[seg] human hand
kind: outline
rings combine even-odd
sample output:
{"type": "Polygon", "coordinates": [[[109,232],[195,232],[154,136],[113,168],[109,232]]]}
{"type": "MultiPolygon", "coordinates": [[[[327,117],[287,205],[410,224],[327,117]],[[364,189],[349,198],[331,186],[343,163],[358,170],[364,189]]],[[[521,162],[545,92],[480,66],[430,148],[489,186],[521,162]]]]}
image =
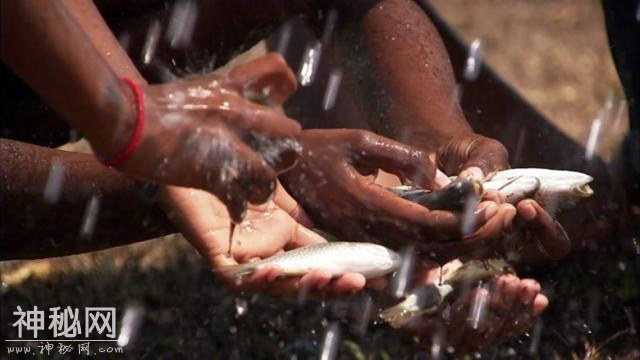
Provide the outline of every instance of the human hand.
{"type": "Polygon", "coordinates": [[[534,200],[530,199],[526,199],[516,203],[517,215],[517,220],[521,225],[516,231],[509,235],[504,237],[502,241],[504,251],[509,259],[520,264],[531,265],[535,265],[559,260],[568,254],[571,250],[571,241],[568,235],[560,223],[552,218],[552,217],[541,205],[534,200]]]}
{"type": "Polygon", "coordinates": [[[509,168],[508,157],[508,152],[502,143],[494,139],[488,138],[478,134],[473,133],[469,133],[464,135],[452,138],[447,144],[438,149],[436,155],[438,168],[442,170],[449,175],[457,175],[465,177],[469,177],[475,180],[481,180],[486,176],[492,172],[509,168]]]}
{"type": "Polygon", "coordinates": [[[489,201],[480,204],[474,213],[470,215],[471,234],[463,234],[461,217],[451,212],[428,209],[418,204],[404,200],[374,183],[372,178],[367,176],[380,169],[413,181],[424,188],[434,188],[435,167],[424,152],[365,131],[353,130],[306,130],[300,137],[303,149],[298,166],[280,177],[293,194],[323,227],[346,240],[357,240],[372,239],[396,246],[402,243],[419,242],[418,248],[441,260],[448,258],[493,251],[493,244],[499,237],[505,224],[510,224],[516,210],[509,204],[497,205],[489,201]]]}
{"type": "MultiPolygon", "coordinates": [[[[247,203],[264,203],[275,189],[277,171],[289,167],[297,156],[297,144],[294,139],[300,131],[299,123],[270,108],[250,101],[261,97],[276,105],[281,103],[296,89],[296,78],[280,55],[269,54],[260,58],[240,65],[224,75],[213,74],[161,85],[141,86],[142,96],[145,108],[145,122],[141,142],[131,157],[117,168],[134,177],[175,185],[197,188],[211,192],[227,205],[233,221],[240,222],[247,203]],[[268,152],[255,151],[258,144],[271,145],[268,152]]],[[[97,153],[105,157],[104,149],[96,148],[97,153]]]]}
{"type": "MultiPolygon", "coordinates": [[[[165,186],[160,192],[160,203],[171,220],[214,270],[233,265],[271,256],[281,252],[303,246],[326,241],[324,238],[310,230],[311,223],[304,212],[278,183],[272,200],[260,206],[251,205],[243,222],[236,226],[233,237],[233,245],[229,253],[230,218],[223,204],[211,194],[201,190],[165,186]]],[[[320,297],[335,296],[352,293],[363,288],[366,281],[363,275],[355,273],[346,274],[336,279],[321,271],[313,271],[301,277],[278,278],[278,271],[274,268],[264,268],[245,278],[226,278],[223,272],[217,272],[229,286],[239,291],[263,292],[279,297],[292,297],[299,296],[320,297]]]]}
{"type": "MultiPolygon", "coordinates": [[[[501,275],[494,279],[486,286],[477,286],[464,290],[450,306],[449,311],[443,311],[439,314],[422,317],[404,327],[408,333],[420,339],[420,346],[433,349],[432,344],[437,343],[442,352],[450,345],[456,354],[462,354],[492,346],[511,337],[520,335],[529,330],[548,305],[548,299],[541,291],[540,283],[533,279],[519,279],[516,275],[501,275]]],[[[458,259],[446,264],[441,268],[435,263],[424,262],[419,265],[416,274],[416,286],[437,282],[442,271],[453,271],[462,264],[458,259]]]]}

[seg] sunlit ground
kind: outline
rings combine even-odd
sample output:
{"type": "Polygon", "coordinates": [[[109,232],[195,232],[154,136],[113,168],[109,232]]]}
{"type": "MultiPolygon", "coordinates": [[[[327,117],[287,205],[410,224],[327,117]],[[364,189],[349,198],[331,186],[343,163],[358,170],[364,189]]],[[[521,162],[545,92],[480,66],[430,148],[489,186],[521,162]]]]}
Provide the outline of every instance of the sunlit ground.
{"type": "MultiPolygon", "coordinates": [[[[0,263],[2,273],[1,308],[3,332],[15,320],[11,314],[19,304],[22,308],[64,306],[117,306],[119,321],[127,308],[133,304],[142,305],[145,310],[142,328],[120,357],[153,359],[162,358],[305,358],[318,356],[327,328],[334,322],[341,324],[340,358],[399,358],[412,357],[429,358],[428,354],[411,346],[412,341],[381,324],[365,326],[359,316],[366,295],[326,303],[289,301],[283,302],[256,295],[237,296],[226,290],[183,239],[176,236],[96,253],[50,260],[0,263]]],[[[598,1],[460,1],[438,0],[433,2],[444,17],[469,40],[480,37],[484,42],[487,61],[532,103],[573,139],[584,144],[592,122],[610,96],[616,106],[621,98],[621,91],[608,50],[598,1]]],[[[535,274],[552,302],[533,334],[509,341],[487,352],[486,357],[551,358],[587,357],[597,352],[631,359],[640,357],[640,343],[632,333],[637,326],[640,297],[637,274],[638,257],[620,252],[613,233],[610,246],[563,262],[559,267],[535,274]]],[[[617,129],[609,128],[597,150],[605,159],[612,159],[626,124],[617,129]]]]}

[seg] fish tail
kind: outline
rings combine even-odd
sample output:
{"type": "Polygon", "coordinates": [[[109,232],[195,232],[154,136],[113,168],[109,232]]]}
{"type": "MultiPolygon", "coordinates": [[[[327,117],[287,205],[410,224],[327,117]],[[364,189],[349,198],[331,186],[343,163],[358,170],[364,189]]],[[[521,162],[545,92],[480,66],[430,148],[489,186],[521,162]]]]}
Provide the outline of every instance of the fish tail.
{"type": "Polygon", "coordinates": [[[420,313],[420,309],[414,306],[413,307],[409,306],[403,302],[384,310],[380,313],[380,317],[394,328],[398,328],[402,327],[408,323],[416,316],[420,313]]]}

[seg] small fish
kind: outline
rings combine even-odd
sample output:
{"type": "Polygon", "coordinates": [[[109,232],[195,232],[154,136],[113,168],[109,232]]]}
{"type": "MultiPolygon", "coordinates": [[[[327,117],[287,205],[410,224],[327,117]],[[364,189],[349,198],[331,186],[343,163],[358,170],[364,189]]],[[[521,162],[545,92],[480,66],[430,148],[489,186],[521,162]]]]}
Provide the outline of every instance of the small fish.
{"type": "Polygon", "coordinates": [[[429,284],[418,287],[410,291],[405,297],[403,301],[382,311],[380,315],[382,319],[389,323],[393,328],[399,328],[405,325],[418,316],[434,314],[439,311],[443,303],[449,299],[449,295],[465,284],[477,283],[500,275],[514,272],[511,266],[503,259],[496,258],[485,260],[476,260],[468,261],[452,272],[448,273],[444,272],[440,283],[429,284]]]}
{"type": "Polygon", "coordinates": [[[298,276],[303,275],[313,270],[322,270],[335,277],[351,272],[359,273],[368,278],[376,278],[398,270],[402,260],[399,254],[383,246],[371,243],[351,242],[328,242],[302,247],[261,260],[223,268],[218,271],[230,277],[237,277],[249,275],[262,268],[269,266],[278,267],[282,276],[298,276]]]}
{"type": "Polygon", "coordinates": [[[507,197],[507,202],[514,204],[523,199],[528,198],[534,199],[544,207],[557,205],[562,209],[568,209],[574,206],[580,199],[592,196],[594,192],[589,185],[593,180],[591,176],[579,172],[534,168],[522,168],[500,171],[483,183],[484,189],[494,189],[499,191],[507,197]]]}
{"type": "Polygon", "coordinates": [[[434,191],[427,190],[413,186],[398,186],[390,189],[393,193],[405,199],[422,205],[432,210],[462,211],[465,209],[465,205],[469,199],[477,199],[483,193],[483,188],[480,182],[474,181],[467,179],[455,179],[444,188],[434,191]]]}
{"type": "Polygon", "coordinates": [[[402,198],[421,204],[433,210],[441,210],[460,211],[468,200],[473,198],[474,191],[477,194],[490,189],[497,190],[507,198],[507,202],[514,204],[523,199],[530,198],[534,199],[544,207],[557,206],[563,210],[570,209],[582,198],[590,197],[594,193],[589,184],[594,179],[590,176],[579,172],[533,168],[520,168],[500,171],[490,175],[480,184],[466,179],[454,179],[452,183],[440,190],[432,191],[412,186],[400,186],[389,189],[402,198]]]}

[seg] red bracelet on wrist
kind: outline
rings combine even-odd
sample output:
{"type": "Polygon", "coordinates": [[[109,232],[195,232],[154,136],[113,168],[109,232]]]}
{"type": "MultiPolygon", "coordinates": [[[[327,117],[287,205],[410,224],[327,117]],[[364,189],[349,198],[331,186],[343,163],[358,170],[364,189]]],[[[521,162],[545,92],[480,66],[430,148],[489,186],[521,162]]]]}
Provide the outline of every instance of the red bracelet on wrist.
{"type": "Polygon", "coordinates": [[[133,153],[137,148],[139,146],[143,130],[145,117],[145,110],[142,92],[140,86],[132,80],[127,78],[123,78],[122,81],[133,90],[135,98],[137,114],[135,121],[135,127],[133,135],[130,141],[123,151],[109,159],[101,159],[101,161],[104,165],[112,167],[117,167],[126,161],[133,153]]]}

